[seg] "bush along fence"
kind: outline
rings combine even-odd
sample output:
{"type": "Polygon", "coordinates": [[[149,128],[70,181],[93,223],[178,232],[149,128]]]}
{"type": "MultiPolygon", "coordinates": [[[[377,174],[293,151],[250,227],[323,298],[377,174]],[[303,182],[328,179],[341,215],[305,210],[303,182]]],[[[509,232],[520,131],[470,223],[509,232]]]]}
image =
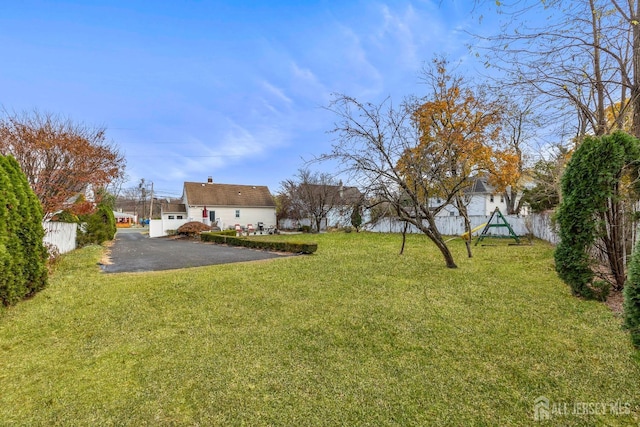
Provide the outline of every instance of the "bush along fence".
{"type": "Polygon", "coordinates": [[[233,236],[224,233],[206,232],[201,233],[200,237],[202,241],[228,245],[246,247],[256,249],[268,250],[295,253],[311,254],[317,251],[317,243],[288,242],[280,241],[258,240],[235,236],[235,231],[233,231],[233,236]]]}

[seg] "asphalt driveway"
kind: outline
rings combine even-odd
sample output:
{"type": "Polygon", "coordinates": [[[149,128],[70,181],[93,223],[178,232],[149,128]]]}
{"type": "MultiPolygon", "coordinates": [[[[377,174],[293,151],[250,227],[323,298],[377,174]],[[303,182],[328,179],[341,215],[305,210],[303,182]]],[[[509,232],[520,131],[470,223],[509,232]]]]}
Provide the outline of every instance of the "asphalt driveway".
{"type": "Polygon", "coordinates": [[[219,245],[186,239],[160,238],[149,238],[146,234],[142,234],[139,229],[119,229],[110,251],[110,263],[102,266],[103,271],[107,273],[138,272],[177,269],[200,266],[271,259],[290,255],[292,254],[280,254],[252,249],[219,245]]]}

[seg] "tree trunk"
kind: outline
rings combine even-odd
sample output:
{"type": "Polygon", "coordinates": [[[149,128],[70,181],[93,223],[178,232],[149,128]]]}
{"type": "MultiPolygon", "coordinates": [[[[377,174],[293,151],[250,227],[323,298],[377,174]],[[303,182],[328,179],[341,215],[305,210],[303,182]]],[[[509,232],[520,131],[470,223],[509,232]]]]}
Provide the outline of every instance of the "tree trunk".
{"type": "MultiPolygon", "coordinates": [[[[632,125],[631,134],[636,137],[640,138],[640,25],[632,25],[632,76],[632,82],[630,93],[630,98],[632,105],[632,125]]],[[[635,3],[636,10],[634,11],[631,5],[630,12],[634,14],[632,17],[632,22],[637,21],[640,17],[640,2],[635,3]]]]}
{"type": "Polygon", "coordinates": [[[404,251],[406,240],[406,234],[408,227],[409,223],[405,221],[403,226],[402,237],[402,243],[401,248],[399,254],[402,255],[404,251]]]}
{"type": "Polygon", "coordinates": [[[457,195],[455,199],[456,206],[460,214],[463,218],[464,222],[465,234],[466,237],[464,239],[467,252],[468,258],[472,258],[471,241],[472,238],[471,233],[471,226],[470,221],[468,215],[467,207],[464,203],[464,201],[460,195],[457,195]]]}
{"type": "Polygon", "coordinates": [[[607,203],[607,210],[599,215],[603,225],[604,229],[601,234],[601,240],[604,245],[601,251],[605,258],[608,265],[612,283],[614,290],[622,290],[626,279],[624,260],[624,242],[622,241],[621,228],[620,202],[617,202],[610,199],[607,203]]]}
{"type": "Polygon", "coordinates": [[[437,246],[441,253],[445,261],[447,268],[458,268],[451,253],[442,236],[436,227],[434,218],[431,216],[426,218],[429,224],[429,227],[425,227],[421,221],[416,221],[415,225],[437,246]]]}
{"type": "Polygon", "coordinates": [[[624,286],[626,279],[624,260],[624,246],[623,237],[621,234],[621,217],[620,202],[616,201],[610,200],[607,212],[605,213],[606,219],[605,227],[607,228],[603,238],[605,241],[606,254],[614,282],[614,290],[621,290],[624,286]]]}
{"type": "Polygon", "coordinates": [[[447,268],[451,268],[453,269],[458,268],[451,253],[449,249],[438,232],[438,237],[429,236],[434,243],[438,248],[443,256],[444,257],[447,268]]]}
{"type": "Polygon", "coordinates": [[[519,215],[520,211],[522,207],[522,196],[519,200],[517,197],[518,193],[511,190],[504,190],[503,196],[505,199],[507,207],[507,215],[519,215]]]}
{"type": "Polygon", "coordinates": [[[591,21],[593,44],[593,59],[595,87],[596,106],[595,117],[596,121],[595,132],[597,136],[605,134],[607,126],[605,111],[605,100],[604,87],[602,78],[601,61],[600,55],[601,53],[600,39],[601,39],[599,24],[599,16],[598,9],[596,8],[594,0],[590,0],[591,21]]]}

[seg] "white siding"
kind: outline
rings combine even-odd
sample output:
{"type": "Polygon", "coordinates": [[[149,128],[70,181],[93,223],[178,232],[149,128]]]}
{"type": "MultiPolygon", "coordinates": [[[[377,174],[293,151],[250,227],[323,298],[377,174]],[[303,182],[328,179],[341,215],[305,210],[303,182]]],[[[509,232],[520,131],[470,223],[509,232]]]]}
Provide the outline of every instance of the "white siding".
{"type": "MultiPolygon", "coordinates": [[[[256,228],[258,223],[262,222],[265,228],[271,226],[275,227],[276,223],[276,212],[275,207],[225,207],[207,206],[207,212],[214,211],[216,220],[221,229],[233,228],[237,224],[244,226],[251,224],[256,228]],[[236,219],[236,210],[239,210],[240,216],[236,219]]],[[[197,206],[188,208],[187,216],[190,221],[202,221],[208,224],[208,218],[206,218],[207,222],[203,221],[202,214],[203,207],[197,206]]]]}
{"type": "MultiPolygon", "coordinates": [[[[470,196],[470,200],[467,206],[467,211],[469,216],[490,216],[497,206],[502,213],[507,212],[507,203],[502,194],[494,194],[492,203],[490,194],[474,194],[470,196]]],[[[452,203],[440,211],[437,216],[442,217],[458,216],[459,212],[452,203]]],[[[521,211],[521,215],[529,214],[526,208],[521,211]]],[[[432,206],[437,206],[436,201],[432,200],[432,206]]]]}
{"type": "Polygon", "coordinates": [[[276,211],[275,207],[233,207],[207,206],[207,217],[203,218],[202,213],[205,206],[192,206],[187,208],[187,213],[164,213],[161,220],[154,220],[158,222],[154,226],[151,220],[149,237],[157,237],[166,236],[168,230],[176,230],[179,226],[188,222],[195,221],[202,222],[208,225],[212,225],[209,220],[209,212],[214,211],[217,224],[221,229],[226,229],[233,228],[235,224],[239,224],[244,227],[250,224],[257,229],[259,222],[262,222],[265,228],[276,226],[276,211]],[[184,219],[169,219],[169,215],[176,217],[181,214],[184,219]],[[240,216],[236,219],[236,210],[240,210],[240,216]]]}
{"type": "Polygon", "coordinates": [[[467,207],[467,211],[469,216],[474,216],[478,215],[480,216],[489,215],[493,209],[491,209],[487,206],[489,202],[489,195],[480,194],[480,195],[472,195],[470,201],[467,207]]]}
{"type": "MultiPolygon", "coordinates": [[[[187,207],[187,211],[185,215],[187,219],[188,222],[195,221],[202,222],[205,218],[202,217],[203,206],[199,207],[187,207]]],[[[212,207],[207,207],[207,211],[212,210],[216,211],[216,216],[218,216],[217,209],[216,209],[212,207]]]]}

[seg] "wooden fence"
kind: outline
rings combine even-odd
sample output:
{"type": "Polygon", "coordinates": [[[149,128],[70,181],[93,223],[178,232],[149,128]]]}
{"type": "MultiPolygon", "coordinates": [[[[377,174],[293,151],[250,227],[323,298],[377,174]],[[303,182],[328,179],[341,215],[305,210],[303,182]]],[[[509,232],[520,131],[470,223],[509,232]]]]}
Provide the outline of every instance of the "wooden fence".
{"type": "Polygon", "coordinates": [[[45,232],[44,240],[45,245],[50,245],[55,246],[60,254],[70,252],[76,248],[76,244],[77,224],[73,223],[54,222],[46,221],[43,225],[45,232]]]}

